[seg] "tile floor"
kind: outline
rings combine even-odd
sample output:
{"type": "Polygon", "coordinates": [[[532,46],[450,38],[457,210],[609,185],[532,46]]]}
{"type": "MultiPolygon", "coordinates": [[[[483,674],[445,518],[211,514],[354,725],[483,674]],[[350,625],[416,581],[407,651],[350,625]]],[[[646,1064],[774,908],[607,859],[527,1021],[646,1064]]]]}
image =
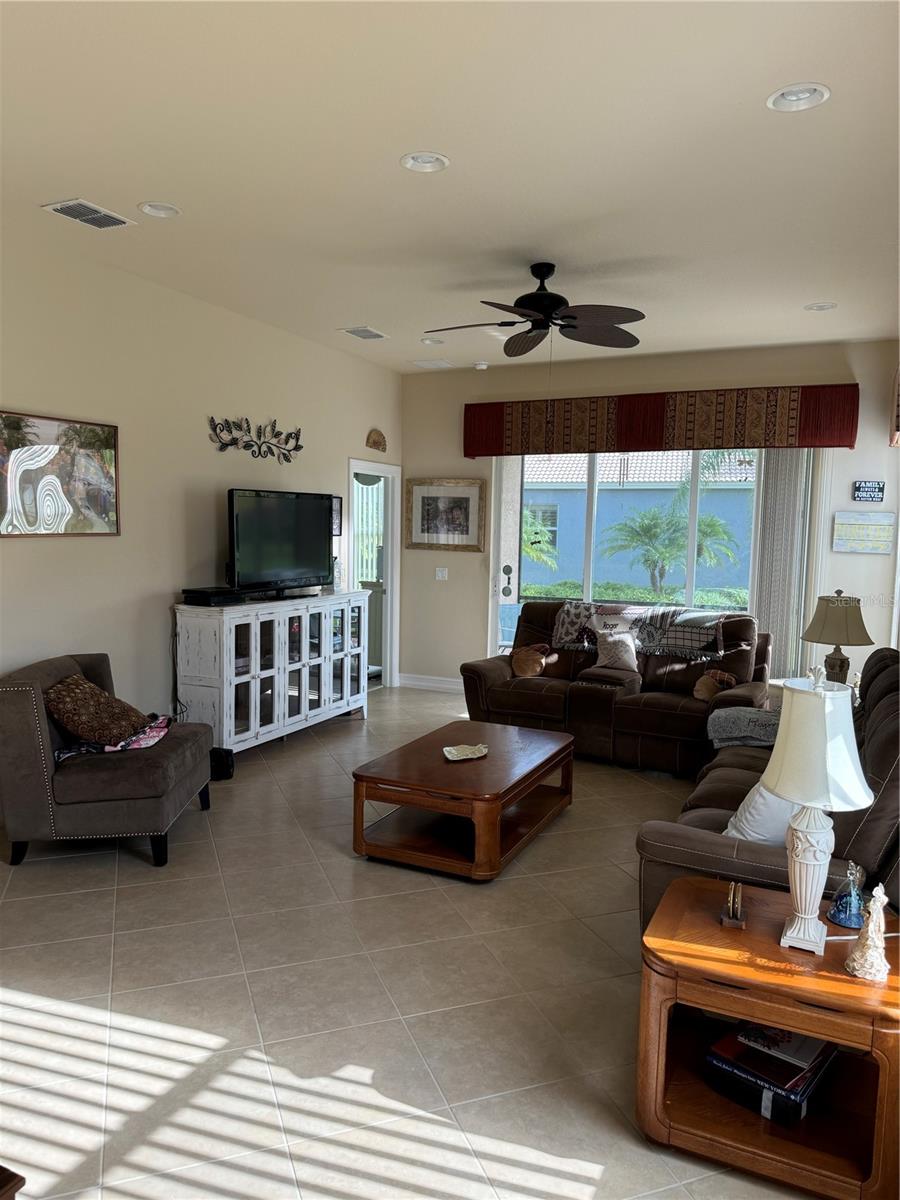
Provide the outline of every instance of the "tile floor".
{"type": "Polygon", "coordinates": [[[0,1158],[27,1176],[26,1200],[66,1195],[84,1200],[455,1200],[748,1200],[797,1194],[648,1144],[634,1128],[632,1112],[639,959],[634,831],[640,820],[677,814],[686,784],[588,763],[576,767],[576,804],[496,881],[482,886],[354,858],[351,848],[351,768],[464,712],[462,696],[396,689],[373,694],[368,722],[344,718],[239,757],[235,780],[213,785],[211,811],[187,810],[172,829],[169,866],[153,869],[144,843],[35,845],[20,868],[0,867],[0,1018],[0,1158]]]}

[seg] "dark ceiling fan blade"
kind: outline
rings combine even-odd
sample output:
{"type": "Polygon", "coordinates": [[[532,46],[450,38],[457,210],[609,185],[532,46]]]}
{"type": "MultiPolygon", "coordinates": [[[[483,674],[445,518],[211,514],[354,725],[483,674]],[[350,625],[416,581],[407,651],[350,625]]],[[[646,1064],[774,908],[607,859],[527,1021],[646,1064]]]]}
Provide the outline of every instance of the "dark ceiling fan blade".
{"type": "MultiPolygon", "coordinates": [[[[619,348],[630,348],[639,344],[639,339],[629,332],[612,325],[591,325],[582,327],[562,325],[559,332],[568,339],[592,345],[619,348]]],[[[509,338],[506,344],[518,337],[524,336],[522,333],[509,338]]]]}
{"type": "Polygon", "coordinates": [[[445,327],[438,329],[432,329],[424,331],[427,334],[473,328],[511,327],[528,322],[524,319],[520,321],[504,321],[485,323],[468,324],[452,327],[445,327]]]}
{"type": "Polygon", "coordinates": [[[495,302],[482,300],[481,303],[512,314],[529,319],[541,320],[545,319],[542,314],[526,309],[495,302]]]}
{"type": "Polygon", "coordinates": [[[585,304],[570,306],[559,310],[553,314],[554,318],[566,321],[575,321],[580,325],[616,325],[639,321],[645,318],[645,314],[635,309],[614,306],[585,304]]]}
{"type": "Polygon", "coordinates": [[[548,332],[546,328],[524,331],[512,335],[504,342],[504,354],[509,357],[517,357],[526,354],[540,344],[546,337],[548,332]]]}

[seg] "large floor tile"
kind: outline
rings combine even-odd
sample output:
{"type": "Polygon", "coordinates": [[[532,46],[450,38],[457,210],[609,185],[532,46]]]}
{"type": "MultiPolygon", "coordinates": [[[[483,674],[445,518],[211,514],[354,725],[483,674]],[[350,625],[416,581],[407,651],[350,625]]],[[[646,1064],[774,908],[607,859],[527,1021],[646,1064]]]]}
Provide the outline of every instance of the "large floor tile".
{"type": "Polygon", "coordinates": [[[568,914],[565,908],[544,889],[538,880],[524,877],[499,879],[487,884],[463,882],[446,886],[442,892],[475,933],[486,932],[566,918],[568,914]]]}
{"type": "Polygon", "coordinates": [[[191,979],[231,974],[243,969],[231,920],[214,920],[204,922],[119,933],[115,935],[113,992],[185,981],[191,979]]]}
{"type": "Polygon", "coordinates": [[[209,822],[212,834],[217,842],[223,839],[267,837],[278,837],[295,832],[298,827],[297,819],[285,800],[261,807],[249,802],[239,807],[221,808],[217,811],[211,811],[209,822]]]}
{"type": "Polygon", "coordinates": [[[588,1197],[605,1200],[623,1200],[674,1185],[674,1180],[661,1155],[634,1130],[591,1076],[526,1089],[453,1107],[454,1112],[501,1200],[534,1200],[538,1197],[588,1197]]]}
{"type": "Polygon", "coordinates": [[[248,971],[357,953],[363,946],[342,906],[336,904],[284,910],[234,918],[245,967],[248,971]]]}
{"type": "Polygon", "coordinates": [[[633,858],[635,853],[635,840],[640,825],[618,825],[607,828],[554,833],[551,828],[523,851],[520,860],[522,864],[529,873],[536,873],[594,866],[605,861],[633,858]]]}
{"type": "Polygon", "coordinates": [[[116,882],[116,851],[97,854],[73,854],[68,856],[33,860],[26,859],[23,863],[12,869],[3,900],[7,900],[44,895],[102,889],[114,886],[116,882]]]}
{"type": "Polygon", "coordinates": [[[153,865],[147,839],[130,839],[120,848],[118,882],[120,886],[131,884],[157,884],[218,873],[219,867],[212,841],[178,843],[169,846],[167,866],[160,868],[153,865]]]}
{"type": "Polygon", "coordinates": [[[154,1064],[164,1075],[173,1064],[202,1062],[212,1054],[225,1050],[253,1046],[259,1043],[259,1031],[246,980],[242,973],[228,976],[190,981],[118,993],[112,999],[110,1018],[110,1067],[149,1069],[154,1064]]]}
{"type": "Polygon", "coordinates": [[[734,1171],[724,1171],[686,1182],[684,1186],[692,1200],[799,1200],[808,1199],[809,1193],[781,1185],[774,1181],[759,1178],[734,1171]]]}
{"type": "Polygon", "coordinates": [[[619,913],[634,909],[638,903],[638,889],[636,881],[624,871],[612,863],[600,862],[592,866],[554,872],[536,877],[545,891],[554,897],[572,916],[583,917],[609,913],[619,913]]]}
{"type": "Polygon", "coordinates": [[[70,999],[101,994],[109,990],[113,937],[109,935],[0,950],[0,980],[4,995],[15,991],[17,1003],[40,1004],[46,999],[70,999]]]}
{"type": "Polygon", "coordinates": [[[380,976],[402,1014],[407,1015],[508,996],[523,990],[512,976],[493,956],[480,938],[472,936],[375,952],[370,956],[380,976]]]}
{"type": "Polygon", "coordinates": [[[632,968],[579,921],[573,919],[483,935],[485,944],[516,980],[522,989],[529,990],[573,984],[629,973],[632,968]]]}
{"type": "Polygon", "coordinates": [[[0,904],[0,948],[108,934],[112,931],[115,891],[109,889],[4,901],[0,904]]]}
{"type": "Polygon", "coordinates": [[[203,841],[208,841],[211,836],[208,817],[208,812],[195,807],[185,809],[167,831],[170,845],[177,843],[203,841]]]}
{"type": "Polygon", "coordinates": [[[383,1020],[396,1016],[396,1009],[373,967],[365,954],[251,972],[247,976],[264,1041],[268,1042],[383,1020]]]}
{"type": "Polygon", "coordinates": [[[374,1124],[441,1108],[446,1103],[412,1038],[399,1018],[337,1031],[271,1043],[266,1048],[288,1141],[323,1136],[359,1126],[374,1124]]]}
{"type": "Polygon", "coordinates": [[[445,1111],[357,1129],[325,1138],[293,1143],[290,1149],[303,1200],[497,1200],[475,1156],[451,1115],[445,1111]]]}
{"type": "Polygon", "coordinates": [[[115,918],[115,931],[124,931],[227,917],[229,912],[221,877],[217,874],[188,880],[176,880],[155,884],[141,884],[120,887],[117,892],[115,918]]]}
{"type": "Polygon", "coordinates": [[[340,824],[310,827],[306,832],[317,859],[321,862],[331,859],[342,858],[356,861],[353,849],[353,829],[352,818],[340,824]]]}
{"type": "Polygon", "coordinates": [[[248,871],[230,872],[224,876],[224,884],[232,914],[238,916],[327,903],[336,900],[336,895],[321,867],[314,862],[278,868],[260,868],[248,871]]]}
{"type": "Polygon", "coordinates": [[[288,800],[290,810],[305,832],[336,825],[345,825],[353,821],[353,809],[352,788],[350,794],[321,798],[311,798],[301,788],[299,798],[288,800]]]}
{"type": "Polygon", "coordinates": [[[321,867],[339,899],[350,900],[404,893],[427,891],[436,888],[441,880],[424,871],[394,865],[356,857],[333,857],[321,859],[321,867]]]}
{"type": "Polygon", "coordinates": [[[103,1184],[139,1175],[171,1170],[250,1151],[273,1148],[285,1143],[267,1064],[261,1048],[217,1053],[200,1062],[172,1063],[165,1072],[159,1072],[156,1060],[151,1057],[145,1066],[111,1069],[108,1079],[108,1116],[103,1168],[103,1184]]]}
{"type": "Polygon", "coordinates": [[[47,1085],[59,1080],[86,1078],[104,1073],[106,1068],[109,1022],[109,996],[105,995],[74,1001],[44,1001],[39,1005],[18,1003],[9,991],[6,1000],[0,1004],[0,1091],[47,1085]]]}
{"type": "Polygon", "coordinates": [[[297,827],[278,834],[270,834],[237,838],[215,838],[216,848],[223,873],[256,869],[275,868],[314,861],[315,856],[303,832],[297,827]]]}
{"type": "Polygon", "coordinates": [[[640,915],[636,908],[627,912],[588,917],[584,919],[584,923],[623,958],[633,970],[639,971],[642,965],[640,915]]]}
{"type": "Polygon", "coordinates": [[[286,1149],[270,1149],[208,1162],[168,1174],[156,1174],[105,1185],[103,1192],[104,1200],[246,1200],[300,1200],[294,1177],[293,1165],[286,1149]]]}
{"type": "Polygon", "coordinates": [[[26,1176],[27,1184],[22,1200],[34,1200],[94,1188],[99,1184],[106,1084],[103,1077],[58,1081],[46,1088],[29,1088],[4,1095],[0,1109],[0,1141],[3,1165],[26,1176]]]}
{"type": "Polygon", "coordinates": [[[376,898],[356,900],[345,904],[344,909],[366,950],[374,950],[464,935],[471,932],[470,926],[439,890],[431,890],[420,894],[410,893],[376,898]]]}
{"type": "Polygon", "coordinates": [[[516,996],[407,1018],[407,1024],[447,1100],[451,1104],[555,1080],[577,1073],[577,1061],[553,1027],[526,996],[516,996]]]}
{"type": "Polygon", "coordinates": [[[615,1065],[633,1063],[635,1059],[639,1010],[640,977],[637,973],[587,983],[546,989],[530,993],[530,998],[563,1039],[583,1070],[595,1070],[615,1065]]]}
{"type": "Polygon", "coordinates": [[[619,802],[608,797],[580,795],[576,784],[573,802],[553,823],[549,829],[554,833],[572,832],[580,830],[599,829],[622,824],[635,819],[624,816],[619,802]]]}

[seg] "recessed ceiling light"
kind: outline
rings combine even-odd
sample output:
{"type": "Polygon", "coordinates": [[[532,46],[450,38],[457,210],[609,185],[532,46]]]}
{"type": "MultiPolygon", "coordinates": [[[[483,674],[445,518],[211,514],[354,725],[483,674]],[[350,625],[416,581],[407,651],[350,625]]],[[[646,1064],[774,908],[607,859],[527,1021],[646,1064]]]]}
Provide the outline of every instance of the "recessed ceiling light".
{"type": "Polygon", "coordinates": [[[420,151],[406,154],[399,160],[402,166],[412,171],[423,173],[429,173],[444,170],[449,164],[450,160],[444,155],[436,152],[420,151]]]}
{"type": "Polygon", "coordinates": [[[813,302],[803,306],[805,311],[810,311],[815,312],[826,311],[834,309],[838,306],[837,302],[825,301],[813,302]]]}
{"type": "Polygon", "coordinates": [[[445,340],[436,337],[421,337],[420,342],[425,345],[443,345],[445,340]]]}
{"type": "Polygon", "coordinates": [[[485,361],[478,361],[473,364],[475,370],[484,371],[488,369],[489,364],[485,361]]]}
{"type": "Polygon", "coordinates": [[[820,83],[797,83],[778,90],[768,97],[766,104],[772,110],[782,112],[792,112],[803,111],[817,106],[825,102],[831,95],[830,88],[820,83]]]}
{"type": "Polygon", "coordinates": [[[181,214],[181,210],[173,204],[162,202],[143,202],[138,207],[146,216],[163,219],[172,218],[181,214]]]}

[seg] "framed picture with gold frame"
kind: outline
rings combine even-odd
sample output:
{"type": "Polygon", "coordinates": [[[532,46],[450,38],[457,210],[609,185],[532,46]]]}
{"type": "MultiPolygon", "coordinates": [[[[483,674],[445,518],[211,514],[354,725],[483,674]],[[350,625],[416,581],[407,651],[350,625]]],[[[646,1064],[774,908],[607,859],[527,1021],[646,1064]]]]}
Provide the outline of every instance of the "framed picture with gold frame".
{"type": "Polygon", "coordinates": [[[481,479],[430,478],[426,479],[406,479],[405,484],[405,545],[407,549],[423,549],[483,552],[485,540],[485,481],[481,479]]]}
{"type": "Polygon", "coordinates": [[[0,410],[0,537],[64,535],[115,535],[120,533],[118,474],[118,428],[113,425],[0,410]]]}

